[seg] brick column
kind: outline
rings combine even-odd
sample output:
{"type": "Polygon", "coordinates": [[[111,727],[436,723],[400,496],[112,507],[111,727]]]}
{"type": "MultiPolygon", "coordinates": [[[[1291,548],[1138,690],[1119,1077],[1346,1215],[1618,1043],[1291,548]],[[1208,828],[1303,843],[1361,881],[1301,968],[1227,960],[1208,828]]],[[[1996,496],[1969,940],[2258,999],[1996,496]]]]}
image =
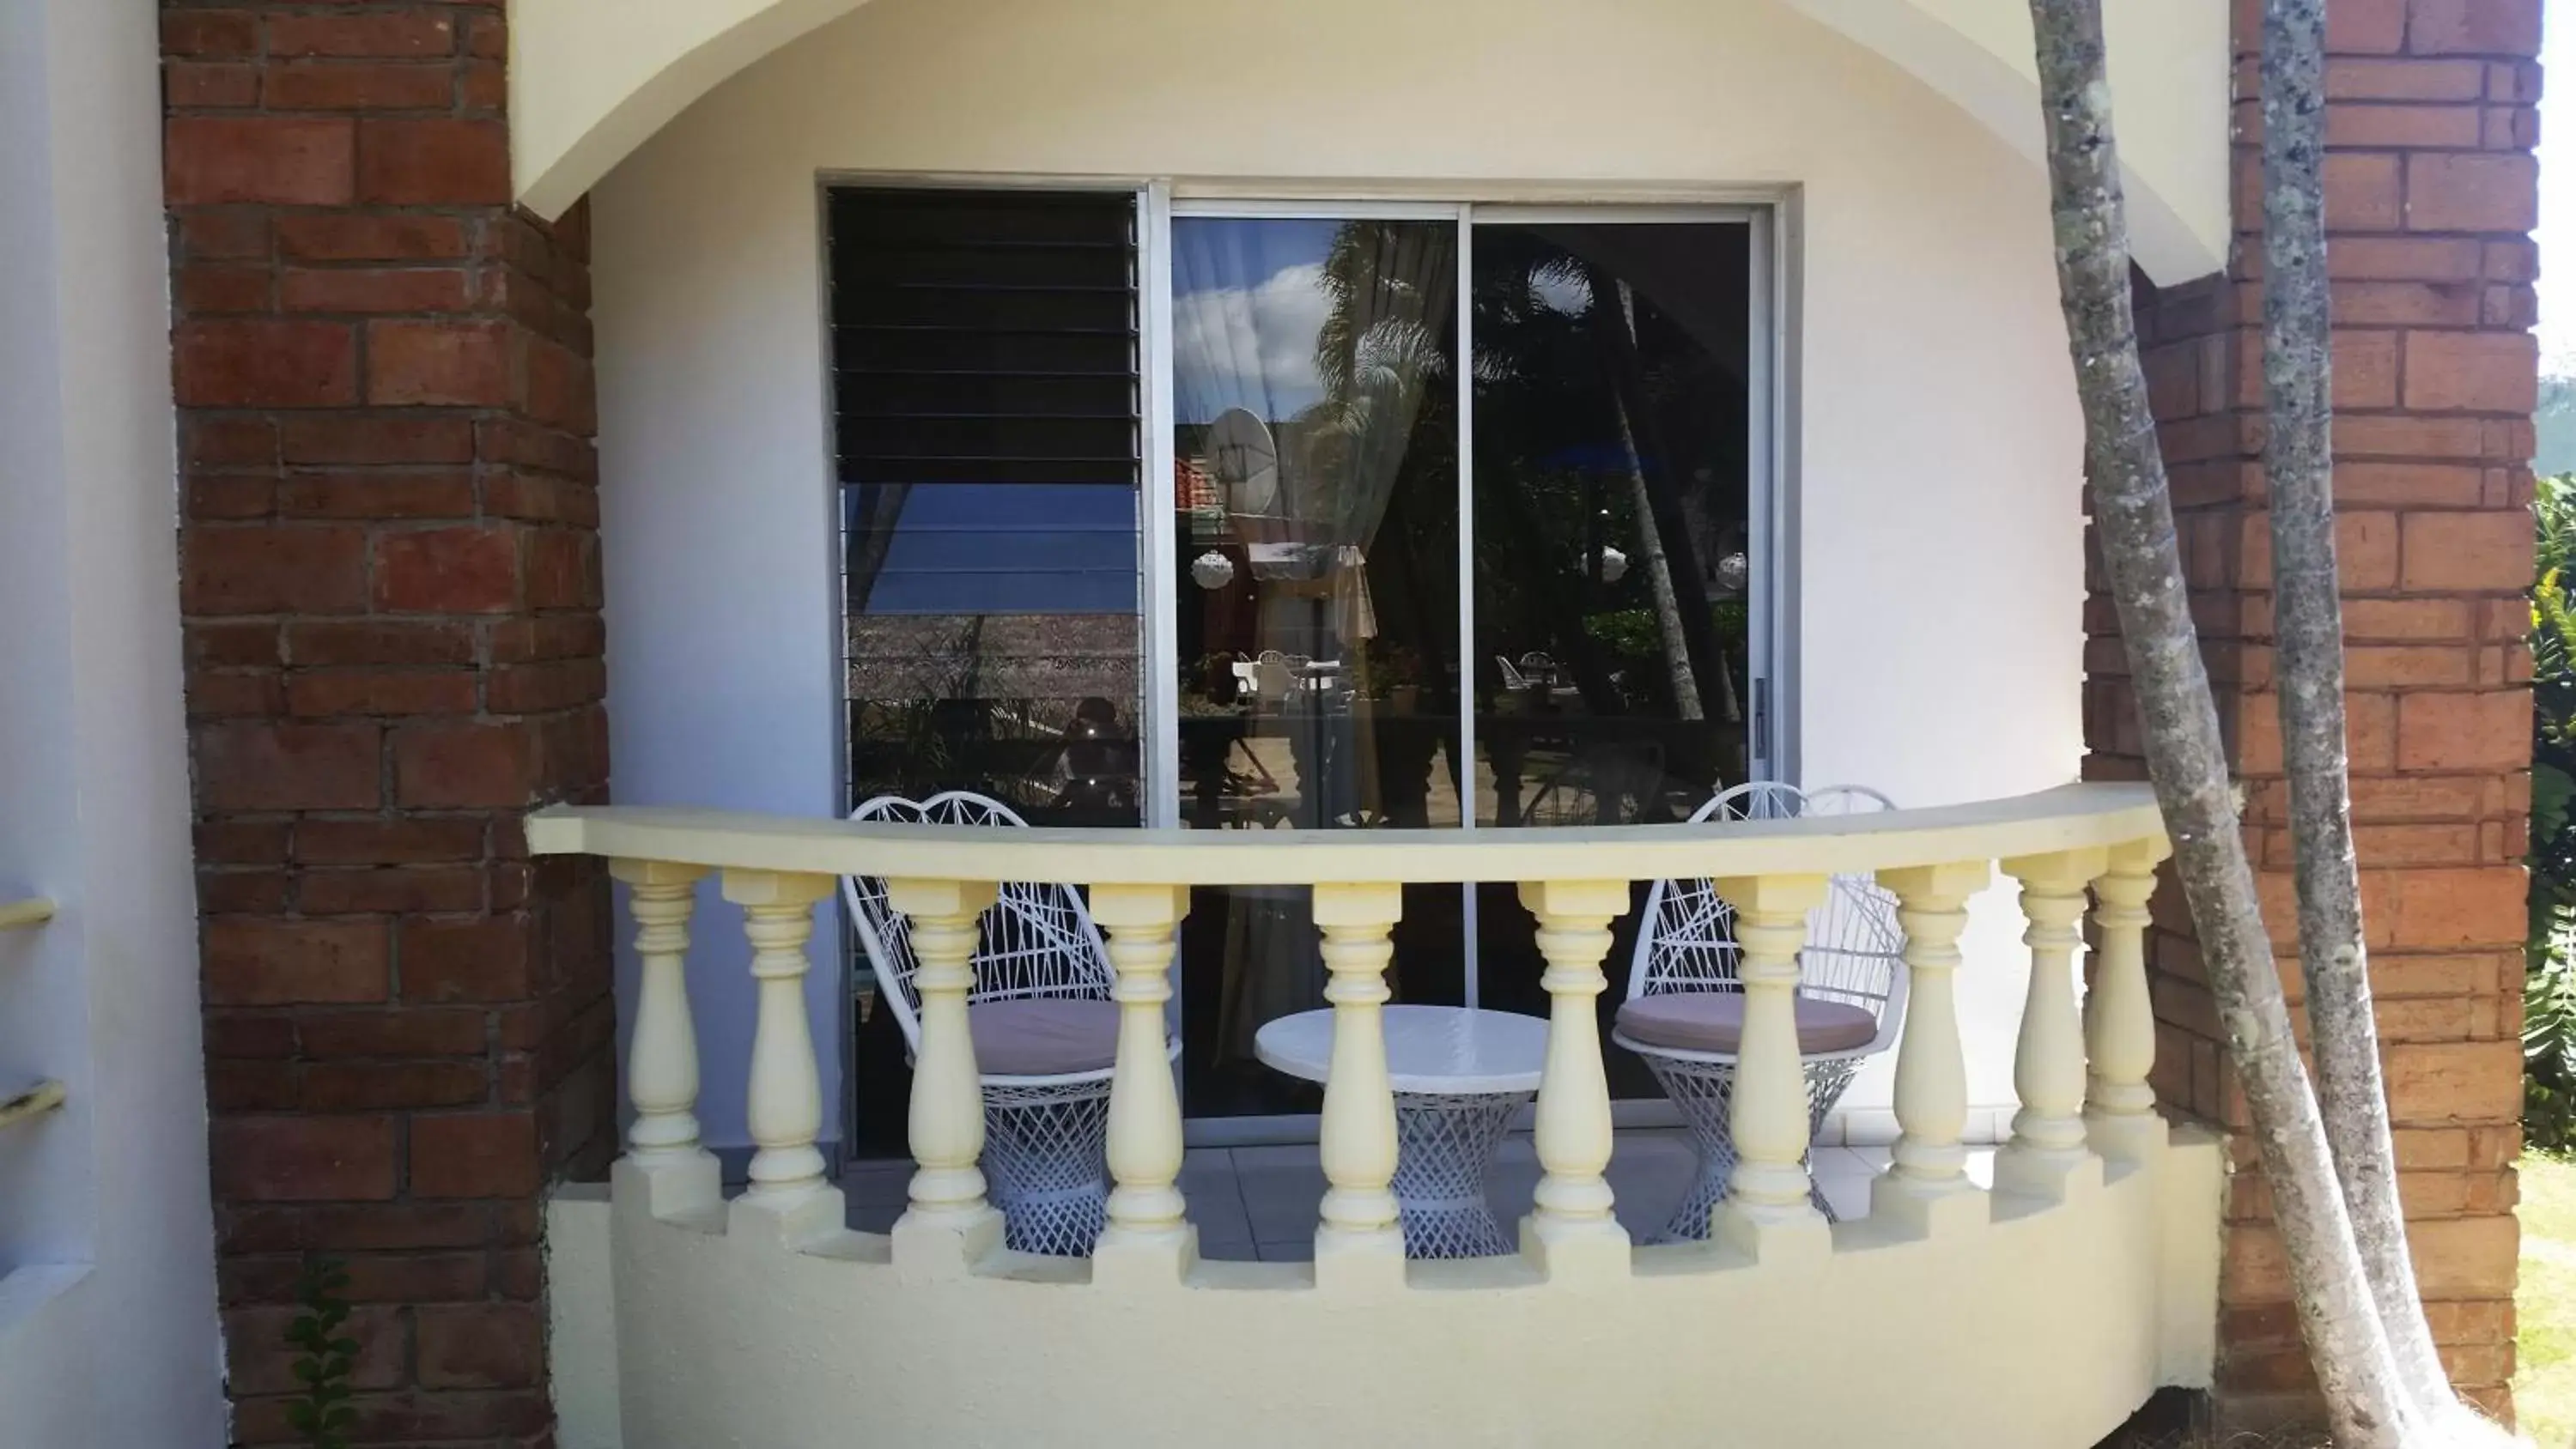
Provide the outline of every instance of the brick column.
{"type": "MultiPolygon", "coordinates": [[[[2539,0],[2337,0],[2330,40],[2328,185],[2336,338],[2338,536],[2345,595],[2353,784],[2367,923],[2404,1200],[2434,1332],[2456,1383],[2482,1403],[2509,1413],[2517,1232],[2512,1214],[2522,1071],[2518,1044],[2530,716],[2524,592],[2532,579],[2530,460],[2537,363],[2532,337],[2539,0]]],[[[2291,859],[2272,666],[2267,531],[2261,470],[2259,111],[2249,98],[2238,106],[2238,250],[2231,273],[2147,297],[2142,317],[2196,610],[2247,796],[2247,825],[2291,999],[2298,1000],[2291,859]]],[[[2251,1140],[2237,1137],[2226,1214],[2218,1412],[2231,1427],[2314,1416],[2313,1389],[2251,1140]]],[[[2159,896],[2154,988],[2160,1027],[2158,1087],[2169,1104],[2240,1130],[2247,1120],[2224,1061],[2223,1036],[2179,896],[2159,896]]],[[[2102,778],[2141,775],[2135,713],[2112,612],[2097,583],[2089,610],[2088,769],[2102,778]]],[[[2238,4],[2238,94],[2256,92],[2257,5],[2238,4]]]]}
{"type": "Polygon", "coordinates": [[[184,494],[183,585],[200,877],[212,1157],[226,1335],[242,1444],[284,1443],[291,1286],[304,1253],[346,1258],[357,1302],[359,1443],[548,1443],[538,1196],[555,1177],[599,1163],[611,1146],[613,1076],[605,882],[591,865],[526,859],[519,818],[533,803],[602,799],[607,781],[585,242],[580,213],[552,228],[512,210],[503,105],[504,9],[497,3],[165,3],[167,195],[173,222],[174,350],[184,494]]]}

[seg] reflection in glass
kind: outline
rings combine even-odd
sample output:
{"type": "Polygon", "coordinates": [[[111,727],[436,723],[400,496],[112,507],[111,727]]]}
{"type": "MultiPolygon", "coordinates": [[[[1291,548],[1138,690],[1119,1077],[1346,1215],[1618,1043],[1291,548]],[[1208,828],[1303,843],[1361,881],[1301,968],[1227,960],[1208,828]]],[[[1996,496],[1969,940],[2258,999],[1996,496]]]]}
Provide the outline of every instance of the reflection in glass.
{"type": "MultiPolygon", "coordinates": [[[[1473,402],[1475,818],[1479,826],[1602,826],[1682,820],[1713,793],[1748,776],[1750,230],[1738,223],[1676,223],[1477,225],[1473,251],[1473,402]]],[[[1506,886],[1479,889],[1475,954],[1483,1005],[1544,1013],[1533,927],[1506,886]]],[[[1637,914],[1632,908],[1613,947],[1603,1029],[1622,998],[1637,914]]],[[[1611,1054],[1621,1095],[1653,1095],[1653,1086],[1625,1053],[1611,1054]]]]}
{"type": "MultiPolygon", "coordinates": [[[[1210,830],[1459,825],[1456,329],[1457,227],[1446,221],[1191,218],[1173,222],[1176,570],[1179,583],[1180,819],[1210,830]]],[[[1306,890],[1257,888],[1197,891],[1184,937],[1185,1082],[1193,1115],[1312,1110],[1313,1091],[1258,1067],[1252,1035],[1268,1019],[1322,1005],[1323,970],[1306,890]]],[[[1392,981],[1401,1000],[1458,1000],[1462,977],[1459,891],[1408,889],[1392,981]]]]}
{"type": "Polygon", "coordinates": [[[1480,225],[1474,254],[1478,823],[1494,825],[1600,825],[1680,820],[1717,789],[1746,778],[1747,402],[1747,232],[1739,224],[1480,225]]]}
{"type": "Polygon", "coordinates": [[[841,485],[849,801],[961,789],[996,797],[1038,825],[1140,824],[1139,384],[1133,195],[845,188],[829,196],[837,459],[841,485]]]}

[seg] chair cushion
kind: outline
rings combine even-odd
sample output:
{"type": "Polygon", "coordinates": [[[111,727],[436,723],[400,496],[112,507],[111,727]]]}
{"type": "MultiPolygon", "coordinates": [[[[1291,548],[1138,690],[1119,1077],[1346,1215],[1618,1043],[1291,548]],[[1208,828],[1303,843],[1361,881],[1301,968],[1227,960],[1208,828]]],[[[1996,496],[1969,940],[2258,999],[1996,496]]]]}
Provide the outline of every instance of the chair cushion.
{"type": "Polygon", "coordinates": [[[988,1076],[1048,1076],[1083,1073],[1108,1068],[1114,1063],[1119,1008],[1113,1001],[1055,998],[1023,998],[991,1001],[969,1005],[968,1021],[979,1071],[988,1076]]]}
{"type": "MultiPolygon", "coordinates": [[[[1736,991],[1664,993],[1631,1000],[1620,1006],[1616,1019],[1618,1031],[1636,1043],[1679,1050],[1734,1054],[1738,1049],[1743,1026],[1744,995],[1736,991]]],[[[1843,1051],[1866,1045],[1878,1034],[1878,1020],[1870,1010],[1848,1002],[1802,997],[1794,1003],[1801,1054],[1843,1051]]]]}

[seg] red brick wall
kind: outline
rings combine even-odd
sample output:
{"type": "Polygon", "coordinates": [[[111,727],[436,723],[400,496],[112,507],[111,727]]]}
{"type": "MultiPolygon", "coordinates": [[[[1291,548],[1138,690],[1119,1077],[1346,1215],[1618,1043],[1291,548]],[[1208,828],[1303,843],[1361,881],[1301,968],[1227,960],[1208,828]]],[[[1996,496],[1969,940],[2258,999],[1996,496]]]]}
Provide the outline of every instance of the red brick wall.
{"type": "Polygon", "coordinates": [[[592,866],[527,859],[518,820],[532,803],[603,798],[607,771],[583,216],[549,228],[510,208],[500,3],[164,3],[167,157],[184,498],[183,589],[198,832],[212,1150],[226,1333],[242,1443],[286,1443],[279,1395],[292,1387],[281,1337],[300,1254],[347,1258],[358,1310],[360,1443],[519,1445],[548,1442],[537,1194],[550,1179],[595,1165],[611,1147],[611,1026],[604,882],[592,866]]]}
{"type": "MultiPolygon", "coordinates": [[[[2499,1410],[2509,1406],[2516,1240],[2513,1173],[2520,1094],[2519,1024],[2530,715],[2524,591],[2532,578],[2529,469],[2537,363],[2531,336],[2539,0],[2336,0],[2330,37],[2328,204],[2336,322],[2337,474],[2357,835],[2404,1199],[2434,1329],[2457,1384],[2499,1410]]],[[[2271,672],[2267,536],[2261,469],[2259,114],[2250,99],[2239,107],[2239,259],[2232,273],[2150,297],[2142,317],[2196,610],[2248,796],[2247,825],[2293,1001],[2298,996],[2287,818],[2271,672]]],[[[2247,1424],[2310,1412],[2312,1388],[2251,1143],[2239,1139],[2228,1200],[2219,1376],[2222,1417],[2247,1424]]],[[[2159,1086],[2168,1102],[2239,1128],[2245,1117],[2223,1062],[2222,1034],[2178,897],[2158,900],[2159,1086]]],[[[2089,769],[2102,777],[2140,773],[2134,707],[2108,602],[2090,605],[2089,769]]],[[[2254,95],[2255,4],[2238,5],[2239,95],[2254,95]]]]}

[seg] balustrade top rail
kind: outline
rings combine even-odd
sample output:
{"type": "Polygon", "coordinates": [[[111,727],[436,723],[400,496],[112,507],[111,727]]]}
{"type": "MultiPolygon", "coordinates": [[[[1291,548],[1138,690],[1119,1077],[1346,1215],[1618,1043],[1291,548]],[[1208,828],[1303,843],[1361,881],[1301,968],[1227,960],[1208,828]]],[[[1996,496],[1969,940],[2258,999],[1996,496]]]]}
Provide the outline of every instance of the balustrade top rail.
{"type": "Polygon", "coordinates": [[[1617,827],[1233,831],[959,827],[878,823],[666,807],[554,807],[532,813],[525,828],[535,854],[583,854],[730,869],[805,874],[1155,885],[1222,885],[1676,878],[1849,873],[1957,861],[2002,859],[2121,844],[2164,834],[2151,789],[2144,784],[2086,782],[1999,800],[1844,816],[1617,827]]]}

